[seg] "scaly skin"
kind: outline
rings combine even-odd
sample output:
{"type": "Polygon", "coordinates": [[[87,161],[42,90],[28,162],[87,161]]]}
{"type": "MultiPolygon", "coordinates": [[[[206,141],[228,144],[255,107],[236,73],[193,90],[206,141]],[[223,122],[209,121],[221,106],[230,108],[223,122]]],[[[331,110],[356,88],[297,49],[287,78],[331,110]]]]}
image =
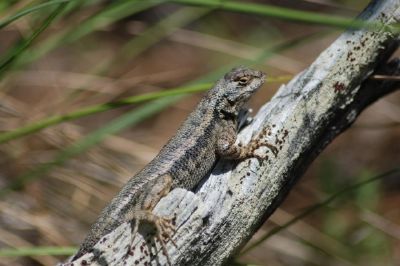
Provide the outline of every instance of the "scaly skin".
{"type": "Polygon", "coordinates": [[[151,212],[161,197],[165,195],[172,189],[178,187],[191,190],[211,171],[218,158],[242,159],[250,157],[256,157],[253,152],[260,146],[268,146],[273,152],[277,151],[273,146],[255,139],[244,147],[235,144],[237,134],[238,114],[250,97],[264,82],[265,75],[261,72],[242,67],[233,69],[217,82],[214,86],[204,97],[182,125],[175,136],[162,148],[160,152],[146,167],[133,177],[129,181],[112,201],[102,212],[100,216],[93,226],[74,258],[75,259],[90,251],[100,238],[113,230],[127,220],[136,219],[135,234],[140,220],[146,220],[155,224],[158,230],[158,237],[165,251],[165,246],[161,237],[162,232],[172,228],[169,224],[169,220],[164,218],[155,216],[151,212]]]}

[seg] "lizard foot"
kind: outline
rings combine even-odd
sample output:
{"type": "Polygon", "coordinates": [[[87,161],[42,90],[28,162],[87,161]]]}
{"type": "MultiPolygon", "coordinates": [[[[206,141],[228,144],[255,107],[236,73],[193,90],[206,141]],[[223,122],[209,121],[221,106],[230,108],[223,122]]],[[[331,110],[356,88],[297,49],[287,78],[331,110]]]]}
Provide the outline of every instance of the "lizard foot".
{"type": "Polygon", "coordinates": [[[177,246],[175,242],[172,238],[172,234],[176,231],[176,228],[174,224],[174,218],[166,218],[158,217],[154,223],[155,226],[157,230],[157,236],[156,236],[161,245],[162,250],[167,259],[168,264],[171,265],[170,259],[168,253],[166,246],[166,244],[169,240],[173,244],[176,249],[178,247],[177,246]]]}
{"type": "Polygon", "coordinates": [[[264,137],[272,135],[271,134],[269,126],[262,131],[255,137],[251,139],[251,140],[246,146],[242,148],[241,157],[244,158],[249,158],[253,157],[260,161],[267,159],[269,159],[267,155],[263,156],[257,155],[255,152],[257,149],[264,146],[271,150],[272,154],[276,157],[278,153],[278,149],[273,145],[269,143],[264,139],[266,138],[264,137]]]}
{"type": "Polygon", "coordinates": [[[160,237],[163,237],[168,240],[172,240],[170,241],[176,246],[171,237],[172,235],[176,230],[176,228],[174,224],[174,219],[176,218],[166,218],[158,217],[154,223],[155,226],[160,237]]]}
{"type": "Polygon", "coordinates": [[[140,211],[135,213],[135,217],[131,217],[136,221],[134,227],[132,231],[132,235],[131,244],[128,250],[128,255],[131,251],[134,246],[135,237],[138,232],[139,226],[141,221],[145,221],[151,224],[155,227],[156,231],[156,238],[160,244],[162,251],[167,259],[168,265],[172,265],[167,251],[166,244],[170,241],[177,249],[177,246],[175,242],[172,238],[173,233],[177,230],[174,223],[175,217],[169,218],[162,217],[155,215],[149,211],[140,211]]]}

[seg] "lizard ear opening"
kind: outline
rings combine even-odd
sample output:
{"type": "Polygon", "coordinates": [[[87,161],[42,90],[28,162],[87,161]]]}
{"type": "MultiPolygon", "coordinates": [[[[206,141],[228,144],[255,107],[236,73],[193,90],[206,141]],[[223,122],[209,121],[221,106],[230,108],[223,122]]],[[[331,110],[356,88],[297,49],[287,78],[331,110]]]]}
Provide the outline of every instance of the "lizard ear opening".
{"type": "Polygon", "coordinates": [[[247,77],[243,77],[239,79],[239,83],[240,85],[244,85],[248,84],[249,78],[247,77]]]}
{"type": "Polygon", "coordinates": [[[237,81],[240,86],[245,86],[249,84],[251,80],[252,79],[248,76],[242,76],[235,79],[236,83],[237,81]]]}

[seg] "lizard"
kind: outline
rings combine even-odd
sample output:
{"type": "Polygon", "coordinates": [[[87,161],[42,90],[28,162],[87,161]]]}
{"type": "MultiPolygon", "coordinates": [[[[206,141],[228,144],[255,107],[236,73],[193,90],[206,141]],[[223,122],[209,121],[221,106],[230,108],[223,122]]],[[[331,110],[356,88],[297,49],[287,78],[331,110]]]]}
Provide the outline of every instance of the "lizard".
{"type": "Polygon", "coordinates": [[[263,72],[243,67],[236,67],[224,75],[208,92],[179,128],[175,136],[171,138],[154,159],[138,173],[132,177],[112,201],[102,212],[97,220],[92,226],[89,232],[72,261],[91,251],[94,246],[101,238],[123,223],[129,221],[135,221],[133,236],[137,233],[139,222],[143,220],[153,224],[157,230],[157,237],[170,265],[169,258],[166,252],[164,237],[171,240],[171,232],[175,229],[171,218],[157,216],[151,212],[162,197],[166,195],[169,191],[177,187],[192,190],[212,169],[219,158],[238,160],[254,157],[258,159],[263,159],[254,152],[261,146],[267,146],[276,157],[277,149],[262,138],[265,132],[252,139],[247,145],[235,144],[239,125],[239,112],[244,111],[244,106],[250,98],[264,84],[265,76],[263,72]]]}

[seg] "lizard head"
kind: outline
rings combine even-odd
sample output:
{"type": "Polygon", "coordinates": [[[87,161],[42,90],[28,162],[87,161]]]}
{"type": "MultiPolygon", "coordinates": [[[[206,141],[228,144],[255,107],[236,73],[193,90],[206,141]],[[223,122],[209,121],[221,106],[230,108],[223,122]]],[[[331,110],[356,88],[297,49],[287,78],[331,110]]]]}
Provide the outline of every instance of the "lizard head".
{"type": "Polygon", "coordinates": [[[230,106],[237,110],[241,109],[246,102],[247,102],[254,92],[258,90],[263,84],[265,79],[265,74],[260,71],[254,70],[244,67],[238,67],[234,68],[224,76],[223,81],[224,81],[223,98],[225,98],[230,106]]]}

